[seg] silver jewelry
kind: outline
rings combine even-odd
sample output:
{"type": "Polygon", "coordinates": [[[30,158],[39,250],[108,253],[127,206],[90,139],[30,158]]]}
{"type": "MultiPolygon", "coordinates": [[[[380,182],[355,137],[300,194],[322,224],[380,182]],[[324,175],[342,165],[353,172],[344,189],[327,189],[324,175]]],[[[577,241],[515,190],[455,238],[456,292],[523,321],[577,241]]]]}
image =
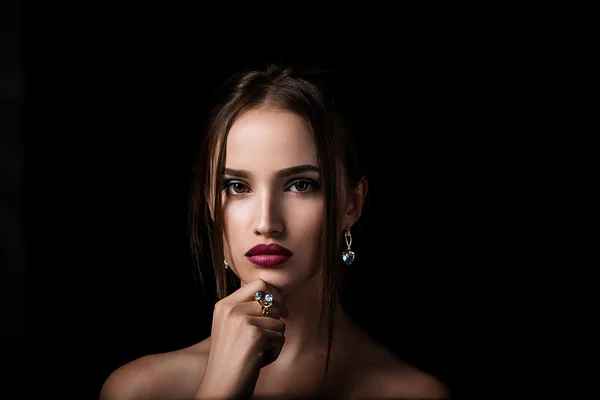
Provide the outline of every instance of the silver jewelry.
{"type": "Polygon", "coordinates": [[[342,258],[343,262],[347,265],[349,265],[353,263],[355,259],[355,253],[351,250],[352,238],[350,231],[350,227],[347,227],[345,233],[345,240],[347,245],[347,249],[346,250],[342,252],[342,258]]]}

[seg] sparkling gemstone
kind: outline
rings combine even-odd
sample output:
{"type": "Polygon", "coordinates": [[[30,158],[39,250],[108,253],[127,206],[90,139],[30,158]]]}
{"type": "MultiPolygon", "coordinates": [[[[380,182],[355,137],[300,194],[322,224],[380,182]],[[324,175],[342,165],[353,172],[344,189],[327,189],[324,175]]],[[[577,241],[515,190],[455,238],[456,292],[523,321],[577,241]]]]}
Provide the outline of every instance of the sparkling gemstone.
{"type": "Polygon", "coordinates": [[[343,260],[346,265],[351,265],[355,258],[355,254],[353,251],[347,250],[343,252],[342,257],[343,260]]]}
{"type": "Polygon", "coordinates": [[[265,298],[264,298],[266,302],[272,302],[273,298],[271,294],[269,293],[268,292],[265,296],[265,298]]]}
{"type": "Polygon", "coordinates": [[[260,300],[262,296],[261,292],[256,292],[255,297],[257,300],[260,300]]]}

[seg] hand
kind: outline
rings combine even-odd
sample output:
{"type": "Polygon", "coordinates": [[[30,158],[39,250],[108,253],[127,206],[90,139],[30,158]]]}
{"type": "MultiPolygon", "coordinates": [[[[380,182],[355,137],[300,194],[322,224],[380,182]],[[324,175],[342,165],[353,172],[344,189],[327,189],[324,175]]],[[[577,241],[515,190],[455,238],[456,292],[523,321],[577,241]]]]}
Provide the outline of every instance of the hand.
{"type": "Polygon", "coordinates": [[[279,317],[287,317],[287,312],[282,297],[277,290],[261,279],[258,279],[245,285],[230,295],[217,302],[214,310],[209,354],[203,380],[196,392],[195,396],[211,398],[233,398],[251,396],[254,390],[260,369],[276,360],[280,353],[284,343],[285,324],[279,317]],[[269,307],[268,317],[262,316],[261,308],[254,296],[257,291],[269,292],[273,297],[273,305],[269,307]]]}

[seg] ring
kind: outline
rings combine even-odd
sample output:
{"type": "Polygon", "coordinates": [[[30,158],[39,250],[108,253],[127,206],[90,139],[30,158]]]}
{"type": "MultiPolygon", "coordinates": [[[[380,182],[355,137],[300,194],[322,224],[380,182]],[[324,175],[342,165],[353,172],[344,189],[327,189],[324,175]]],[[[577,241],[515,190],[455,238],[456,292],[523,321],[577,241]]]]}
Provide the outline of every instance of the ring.
{"type": "Polygon", "coordinates": [[[273,302],[273,297],[270,293],[266,292],[261,292],[259,291],[255,293],[255,299],[261,307],[261,311],[263,316],[268,316],[269,311],[269,307],[272,306],[273,302]]]}

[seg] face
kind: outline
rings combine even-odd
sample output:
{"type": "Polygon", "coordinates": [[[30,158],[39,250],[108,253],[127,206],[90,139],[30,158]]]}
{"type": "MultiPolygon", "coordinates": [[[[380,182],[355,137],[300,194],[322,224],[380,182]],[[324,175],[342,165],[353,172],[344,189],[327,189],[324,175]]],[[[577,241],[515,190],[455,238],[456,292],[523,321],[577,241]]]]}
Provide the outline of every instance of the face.
{"type": "Polygon", "coordinates": [[[260,277],[283,293],[290,292],[312,278],[318,269],[319,245],[324,214],[324,197],[319,185],[320,178],[316,148],[309,125],[300,117],[290,112],[255,110],[242,115],[233,125],[227,139],[223,197],[225,255],[231,268],[244,284],[260,277]],[[286,248],[277,250],[275,245],[262,250],[254,246],[276,244],[286,248]],[[272,252],[279,254],[266,254],[272,252]]]}

